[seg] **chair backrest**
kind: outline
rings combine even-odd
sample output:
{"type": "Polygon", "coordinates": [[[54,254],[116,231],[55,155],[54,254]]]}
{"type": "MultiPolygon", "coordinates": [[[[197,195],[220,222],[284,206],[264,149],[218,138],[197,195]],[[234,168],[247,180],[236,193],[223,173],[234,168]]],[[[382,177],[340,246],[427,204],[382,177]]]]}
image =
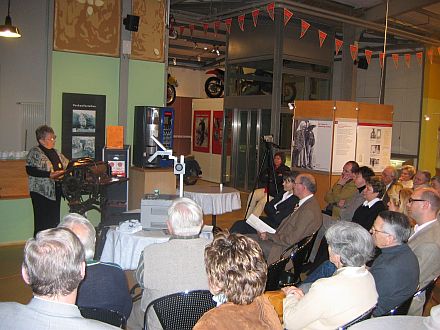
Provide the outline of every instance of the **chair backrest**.
{"type": "Polygon", "coordinates": [[[294,268],[294,280],[295,284],[300,278],[300,275],[302,271],[303,265],[308,259],[311,251],[313,247],[318,231],[300,241],[298,245],[297,249],[293,249],[290,255],[290,257],[292,260],[294,268]]]}
{"type": "Polygon", "coordinates": [[[407,315],[411,305],[413,298],[414,298],[425,292],[425,304],[429,299],[436,282],[437,278],[437,277],[432,280],[424,287],[418,290],[414,295],[409,298],[404,302],[391,310],[386,314],[384,314],[388,316],[397,315],[407,315]]]}
{"type": "Polygon", "coordinates": [[[117,311],[99,308],[91,307],[79,307],[80,313],[84,318],[97,320],[114,326],[125,329],[126,327],[126,318],[121,312],[117,311]]]}
{"type": "Polygon", "coordinates": [[[203,314],[217,305],[212,298],[214,296],[207,290],[194,290],[194,291],[174,293],[157,299],[152,302],[147,306],[144,317],[144,330],[148,329],[148,319],[147,315],[151,306],[153,308],[164,330],[179,330],[192,329],[203,314]]]}
{"type": "Polygon", "coordinates": [[[340,330],[344,330],[351,326],[352,326],[357,323],[365,320],[370,319],[376,306],[374,306],[374,307],[364,313],[358,317],[342,326],[337,329],[340,330]]]}
{"type": "Polygon", "coordinates": [[[273,263],[268,266],[267,274],[267,278],[265,291],[274,291],[279,289],[280,287],[279,282],[282,275],[284,271],[286,266],[290,259],[290,256],[279,259],[278,261],[277,261],[273,263]]]}

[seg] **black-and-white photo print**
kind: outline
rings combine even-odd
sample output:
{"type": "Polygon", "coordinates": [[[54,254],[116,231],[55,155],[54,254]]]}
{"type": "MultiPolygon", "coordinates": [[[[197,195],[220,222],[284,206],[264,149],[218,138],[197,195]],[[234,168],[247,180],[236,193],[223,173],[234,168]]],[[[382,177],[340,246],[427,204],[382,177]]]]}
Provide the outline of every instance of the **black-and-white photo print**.
{"type": "Polygon", "coordinates": [[[92,110],[80,110],[74,109],[73,111],[72,126],[72,132],[75,133],[95,133],[96,125],[96,111],[92,110]]]}
{"type": "Polygon", "coordinates": [[[77,158],[88,157],[95,158],[95,137],[89,136],[72,136],[72,158],[76,159],[77,158]]]}

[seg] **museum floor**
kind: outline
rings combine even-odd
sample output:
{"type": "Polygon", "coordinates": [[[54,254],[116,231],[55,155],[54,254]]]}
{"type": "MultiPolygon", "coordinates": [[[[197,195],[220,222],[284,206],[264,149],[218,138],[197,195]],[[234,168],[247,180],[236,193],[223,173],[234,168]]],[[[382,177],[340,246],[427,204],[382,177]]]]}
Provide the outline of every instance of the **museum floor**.
{"type": "MultiPolygon", "coordinates": [[[[0,301],[14,301],[22,303],[27,303],[32,296],[32,292],[24,283],[21,277],[21,264],[23,259],[22,255],[23,251],[23,244],[18,245],[0,246],[0,301]]],[[[217,216],[217,225],[222,228],[228,228],[238,219],[242,219],[246,205],[248,194],[246,193],[241,193],[242,209],[223,215],[217,216]]],[[[431,307],[440,303],[440,281],[437,281],[437,284],[434,290],[433,295],[425,311],[425,315],[429,315],[429,311],[431,307]]],[[[126,273],[130,288],[134,284],[132,271],[127,271],[126,273]]],[[[199,180],[197,184],[200,185],[211,185],[214,183],[199,180]]],[[[211,215],[203,217],[206,224],[211,224],[211,215]]]]}

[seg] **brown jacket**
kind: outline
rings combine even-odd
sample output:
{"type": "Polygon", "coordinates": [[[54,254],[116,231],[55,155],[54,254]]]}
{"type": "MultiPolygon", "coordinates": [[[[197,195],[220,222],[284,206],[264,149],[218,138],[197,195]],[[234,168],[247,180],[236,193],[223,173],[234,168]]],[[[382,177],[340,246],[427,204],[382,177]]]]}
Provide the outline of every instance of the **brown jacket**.
{"type": "Polygon", "coordinates": [[[276,234],[267,234],[269,240],[272,244],[271,250],[267,260],[268,264],[272,263],[278,260],[284,249],[291,245],[300,241],[304,238],[311,235],[321,227],[322,223],[322,215],[320,206],[315,196],[313,196],[302,204],[298,209],[283,220],[277,230],[276,234]]]}
{"type": "Polygon", "coordinates": [[[194,327],[193,330],[201,330],[205,329],[209,330],[213,329],[218,330],[228,330],[232,329],[249,330],[281,330],[282,327],[277,314],[274,308],[269,301],[263,294],[254,300],[250,305],[238,305],[231,303],[226,303],[210,310],[204,314],[194,327]]]}

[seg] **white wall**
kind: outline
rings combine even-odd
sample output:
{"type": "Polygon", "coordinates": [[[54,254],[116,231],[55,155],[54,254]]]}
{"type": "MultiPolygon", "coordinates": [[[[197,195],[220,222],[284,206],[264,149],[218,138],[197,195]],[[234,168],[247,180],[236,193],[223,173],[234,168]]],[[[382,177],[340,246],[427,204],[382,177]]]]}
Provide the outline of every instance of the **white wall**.
{"type": "MultiPolygon", "coordinates": [[[[22,37],[17,39],[0,38],[0,150],[21,150],[24,142],[24,134],[22,130],[18,102],[45,102],[46,94],[46,84],[48,12],[48,0],[41,0],[37,1],[11,1],[11,13],[12,23],[20,29],[22,37]]],[[[7,0],[0,0],[0,19],[3,20],[7,13],[7,0]]]]}
{"type": "Polygon", "coordinates": [[[207,98],[207,97],[204,91],[204,84],[209,75],[205,74],[205,71],[189,69],[169,66],[168,72],[177,79],[178,83],[178,87],[176,88],[176,92],[177,96],[186,97],[203,98],[207,98]]]}
{"type": "MultiPolygon", "coordinates": [[[[417,156],[418,152],[419,130],[421,107],[423,80],[422,68],[417,62],[414,54],[412,54],[410,68],[407,68],[401,54],[398,68],[396,70],[393,60],[387,56],[385,81],[384,100],[385,104],[393,105],[394,109],[393,122],[392,153],[397,154],[404,154],[417,156]]],[[[378,58],[372,58],[369,66],[367,70],[361,69],[357,69],[357,78],[356,101],[370,103],[379,103],[380,91],[380,79],[381,71],[378,58]]],[[[335,101],[340,99],[341,69],[342,62],[338,61],[334,63],[333,74],[333,92],[332,97],[335,101]]]]}

